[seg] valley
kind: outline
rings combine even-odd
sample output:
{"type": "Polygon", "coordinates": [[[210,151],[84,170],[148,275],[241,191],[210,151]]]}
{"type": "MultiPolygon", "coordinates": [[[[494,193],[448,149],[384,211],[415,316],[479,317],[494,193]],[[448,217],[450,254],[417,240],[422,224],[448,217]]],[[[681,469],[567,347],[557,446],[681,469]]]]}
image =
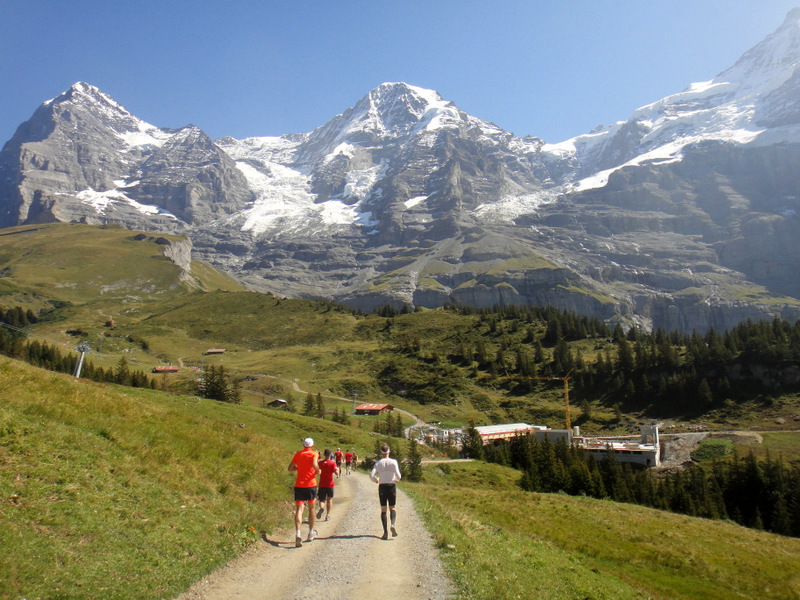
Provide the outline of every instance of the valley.
{"type": "MultiPolygon", "coordinates": [[[[2,597],[175,597],[246,551],[260,553],[267,540],[278,540],[290,521],[286,463],[298,441],[311,432],[324,446],[352,446],[366,458],[383,437],[375,431],[384,418],[350,415],[354,402],[387,402],[404,411],[403,426],[412,424],[409,413],[450,427],[519,420],[561,428],[565,414],[562,386],[528,380],[538,373],[561,372],[571,359],[573,418],[585,432],[621,433],[657,417],[687,428],[703,423],[713,430],[764,429],[763,445],[796,466],[798,401],[789,354],[778,372],[764,364],[726,393],[714,385],[709,406],[695,392],[679,403],[654,402],[654,389],[645,405],[605,378],[602,385],[578,377],[600,377],[607,365],[617,374],[627,348],[642,365],[662,354],[680,364],[701,356],[691,337],[660,340],[651,356],[649,337],[619,338],[602,323],[555,311],[469,311],[441,310],[358,312],[333,303],[282,298],[250,291],[206,264],[182,262],[168,247],[183,241],[103,226],[48,224],[8,230],[0,238],[0,308],[16,315],[34,313],[37,320],[19,324],[30,342],[56,345],[65,355],[84,340],[92,348],[86,360],[115,374],[123,357],[128,369],[146,371],[154,385],[139,388],[48,372],[16,359],[0,357],[0,379],[5,395],[0,411],[0,484],[10,491],[0,509],[4,523],[0,544],[18,549],[9,559],[12,576],[0,585],[2,597]],[[198,378],[207,366],[222,367],[240,384],[240,404],[199,398],[198,378]],[[321,398],[325,419],[303,413],[308,395],[321,398]],[[295,412],[266,407],[276,397],[290,400],[295,412]],[[175,364],[179,371],[153,375],[154,367],[175,364]],[[345,424],[332,421],[333,412],[346,414],[345,424]]],[[[800,552],[796,539],[723,522],[629,504],[520,489],[520,471],[484,461],[446,461],[445,450],[427,447],[421,482],[402,483],[431,534],[447,575],[463,597],[513,598],[531,588],[549,589],[552,599],[580,593],[603,597],[723,597],[732,593],[782,598],[797,592],[791,568],[800,552]]],[[[767,323],[769,331],[792,337],[793,326],[767,323]]],[[[407,440],[391,440],[399,455],[407,455],[407,440]]],[[[783,348],[772,337],[758,352],[783,348]]]]}

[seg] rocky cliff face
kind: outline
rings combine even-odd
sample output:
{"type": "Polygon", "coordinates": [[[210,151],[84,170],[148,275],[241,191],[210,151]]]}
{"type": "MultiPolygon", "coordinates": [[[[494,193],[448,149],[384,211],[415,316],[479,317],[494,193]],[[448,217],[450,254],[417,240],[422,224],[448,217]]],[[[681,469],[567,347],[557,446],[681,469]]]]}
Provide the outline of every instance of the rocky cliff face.
{"type": "Polygon", "coordinates": [[[43,104],[4,147],[0,155],[0,192],[2,200],[0,223],[4,226],[26,223],[59,221],[98,223],[116,222],[130,227],[166,230],[184,230],[196,222],[209,222],[220,216],[242,209],[253,197],[246,180],[233,161],[198,128],[191,126],[175,131],[156,128],[137,119],[109,97],[88,84],[78,83],[57,98],[43,104]]]}
{"type": "Polygon", "coordinates": [[[377,86],[353,106],[312,132],[278,138],[210,139],[197,126],[168,131],[142,122],[96,88],[82,82],[39,108],[0,152],[0,225],[55,221],[122,224],[131,228],[188,234],[194,255],[223,268],[253,288],[287,296],[332,299],[365,309],[406,303],[431,307],[454,302],[484,307],[507,304],[548,304],[624,324],[684,330],[725,329],[745,319],[800,317],[800,251],[794,241],[800,217],[800,100],[800,12],[794,11],[781,27],[719,76],[639,109],[627,120],[557,144],[515,136],[466,113],[434,92],[397,82],[377,86]]]}

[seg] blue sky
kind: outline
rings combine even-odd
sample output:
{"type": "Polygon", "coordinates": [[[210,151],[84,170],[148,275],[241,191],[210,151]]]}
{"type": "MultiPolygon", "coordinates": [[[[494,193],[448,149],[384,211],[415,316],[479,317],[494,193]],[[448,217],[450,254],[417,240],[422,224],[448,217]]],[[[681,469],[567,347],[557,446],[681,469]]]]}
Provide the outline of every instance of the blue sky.
{"type": "Polygon", "coordinates": [[[229,135],[238,138],[310,131],[348,108],[380,82],[398,81],[436,90],[467,112],[519,135],[534,135],[553,143],[626,118],[638,107],[685,88],[689,83],[711,79],[781,24],[788,11],[800,0],[547,0],[418,0],[388,1],[334,0],[188,1],[0,0],[0,144],[5,142],[42,102],[56,96],[78,80],[98,86],[139,118],[161,127],[200,126],[213,138],[229,135]]]}

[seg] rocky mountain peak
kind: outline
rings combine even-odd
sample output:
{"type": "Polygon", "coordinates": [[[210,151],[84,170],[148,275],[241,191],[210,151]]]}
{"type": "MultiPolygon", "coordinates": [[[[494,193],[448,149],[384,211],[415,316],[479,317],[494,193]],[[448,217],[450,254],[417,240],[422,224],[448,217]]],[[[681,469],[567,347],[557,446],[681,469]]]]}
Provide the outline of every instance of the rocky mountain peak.
{"type": "MultiPolygon", "coordinates": [[[[329,155],[343,144],[355,145],[363,147],[389,143],[401,144],[428,131],[435,132],[445,128],[459,127],[468,124],[483,124],[489,130],[492,126],[466,114],[449,101],[442,98],[437,92],[403,83],[383,83],[361,98],[356,104],[311,133],[304,144],[305,148],[313,148],[316,154],[329,155]]],[[[493,128],[498,132],[503,130],[493,128]]]]}
{"type": "Polygon", "coordinates": [[[159,129],[142,121],[134,116],[112,98],[94,86],[84,82],[77,82],[63,93],[55,98],[44,103],[41,108],[51,115],[58,125],[64,128],[76,130],[80,127],[85,127],[86,123],[98,124],[108,128],[119,136],[132,131],[156,130],[159,129]]]}
{"type": "Polygon", "coordinates": [[[745,91],[755,89],[761,93],[777,88],[793,75],[800,63],[800,6],[789,12],[782,25],[774,32],[748,51],[730,68],[719,74],[713,82],[734,82],[741,85],[745,91]]]}
{"type": "Polygon", "coordinates": [[[104,93],[98,88],[85,82],[80,81],[75,83],[60,95],[44,103],[46,105],[53,105],[62,104],[67,102],[83,104],[91,104],[117,110],[126,114],[130,114],[108,95],[104,93]]]}
{"type": "Polygon", "coordinates": [[[431,115],[431,111],[438,113],[448,110],[455,114],[457,109],[453,103],[445,101],[437,92],[401,83],[384,83],[371,91],[354,106],[352,123],[354,127],[362,126],[387,133],[398,132],[404,133],[431,115]]]}

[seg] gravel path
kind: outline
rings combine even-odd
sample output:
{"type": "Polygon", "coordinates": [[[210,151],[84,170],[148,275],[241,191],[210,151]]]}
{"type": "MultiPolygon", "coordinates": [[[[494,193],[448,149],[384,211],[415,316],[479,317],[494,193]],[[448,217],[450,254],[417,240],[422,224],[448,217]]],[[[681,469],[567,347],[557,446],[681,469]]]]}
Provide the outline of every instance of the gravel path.
{"type": "MultiPolygon", "coordinates": [[[[360,600],[366,598],[399,597],[405,600],[450,599],[453,588],[444,573],[430,534],[426,531],[409,498],[402,490],[398,490],[397,511],[397,537],[385,541],[380,539],[382,532],[376,486],[361,472],[337,478],[331,520],[317,523],[318,538],[295,549],[293,529],[267,537],[238,559],[199,582],[176,600],[224,600],[235,599],[306,600],[323,598],[327,600],[360,600]]],[[[307,524],[303,524],[303,537],[307,532],[307,524]]]]}

